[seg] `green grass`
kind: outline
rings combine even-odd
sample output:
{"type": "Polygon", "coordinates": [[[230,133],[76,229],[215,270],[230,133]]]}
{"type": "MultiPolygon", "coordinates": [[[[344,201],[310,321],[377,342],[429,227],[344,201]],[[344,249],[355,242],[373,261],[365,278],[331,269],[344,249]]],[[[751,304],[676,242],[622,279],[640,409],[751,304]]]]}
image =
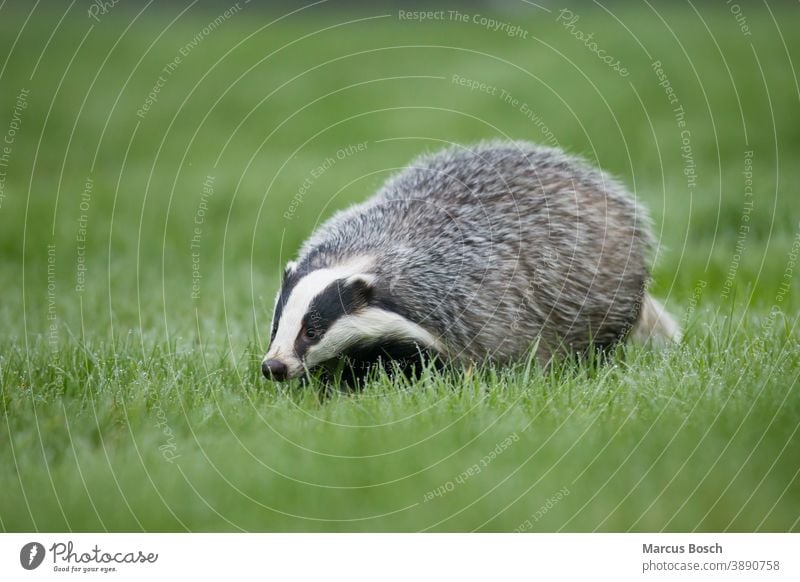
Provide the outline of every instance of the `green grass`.
{"type": "Polygon", "coordinates": [[[6,167],[0,206],[0,396],[0,527],[4,530],[264,530],[797,531],[800,527],[800,347],[797,260],[800,207],[800,95],[792,63],[800,62],[799,14],[787,7],[747,6],[748,37],[724,7],[625,7],[576,9],[578,25],[631,72],[620,78],[548,13],[528,6],[496,18],[524,26],[529,38],[509,38],[472,23],[398,21],[395,12],[377,7],[354,12],[307,10],[262,29],[274,17],[246,5],[187,54],[142,120],[136,114],[164,68],[220,11],[194,7],[169,26],[182,7],[167,5],[141,15],[121,3],[92,27],[84,11],[39,7],[23,27],[31,6],[10,1],[0,14],[0,111],[0,140],[7,132],[20,88],[30,92],[6,167]],[[321,219],[374,191],[389,174],[423,150],[496,136],[545,142],[543,129],[501,98],[453,84],[453,74],[488,83],[529,105],[563,147],[620,176],[652,211],[660,244],[653,288],[688,329],[683,345],[661,353],[630,346],[603,365],[592,363],[426,373],[413,385],[379,376],[359,394],[320,399],[315,386],[271,385],[259,373],[280,268],[321,219]],[[651,67],[659,59],[685,112],[698,182],[689,188],[675,115],[651,67]],[[367,147],[314,178],[298,203],[291,202],[311,171],[339,149],[363,141],[367,147]],[[745,158],[752,151],[753,197],[745,197],[745,158]],[[201,203],[205,205],[196,259],[191,244],[201,203]],[[79,253],[85,258],[85,289],[77,292],[79,253]],[[192,298],[193,264],[200,268],[199,298],[192,298]],[[80,206],[87,178],[93,180],[88,208],[80,206]],[[210,174],[214,194],[203,199],[203,183],[210,174]],[[85,213],[85,249],[77,239],[85,213]]]}

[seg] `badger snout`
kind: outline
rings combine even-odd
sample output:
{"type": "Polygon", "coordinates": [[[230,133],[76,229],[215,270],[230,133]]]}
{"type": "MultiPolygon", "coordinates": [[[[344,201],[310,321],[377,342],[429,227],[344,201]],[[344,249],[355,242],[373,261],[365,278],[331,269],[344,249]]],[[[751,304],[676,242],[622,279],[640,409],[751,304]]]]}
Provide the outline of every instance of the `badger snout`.
{"type": "Polygon", "coordinates": [[[262,362],[262,372],[267,379],[278,381],[284,381],[288,379],[289,374],[289,370],[287,365],[279,360],[275,359],[267,359],[262,362]]]}

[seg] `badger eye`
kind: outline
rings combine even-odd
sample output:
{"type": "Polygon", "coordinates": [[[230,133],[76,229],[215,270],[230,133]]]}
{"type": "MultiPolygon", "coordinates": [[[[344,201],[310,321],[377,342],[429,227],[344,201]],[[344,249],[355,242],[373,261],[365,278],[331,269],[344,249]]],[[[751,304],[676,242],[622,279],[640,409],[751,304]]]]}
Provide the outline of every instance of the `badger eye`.
{"type": "Polygon", "coordinates": [[[315,339],[319,337],[319,333],[316,329],[309,327],[304,330],[304,336],[306,339],[311,340],[315,339]]]}

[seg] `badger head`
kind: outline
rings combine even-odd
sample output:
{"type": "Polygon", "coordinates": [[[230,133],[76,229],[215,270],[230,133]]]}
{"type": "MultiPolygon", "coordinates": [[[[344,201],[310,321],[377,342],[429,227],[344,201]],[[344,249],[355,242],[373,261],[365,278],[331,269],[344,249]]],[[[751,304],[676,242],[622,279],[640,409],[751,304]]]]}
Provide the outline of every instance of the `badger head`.
{"type": "Polygon", "coordinates": [[[380,285],[380,278],[371,267],[372,261],[364,257],[339,264],[311,270],[290,261],[285,271],[282,286],[277,296],[271,329],[270,345],[262,363],[262,371],[267,378],[280,381],[300,377],[305,373],[354,351],[373,352],[380,346],[412,344],[424,349],[432,348],[438,351],[438,342],[429,332],[392,309],[393,302],[386,295],[387,289],[380,285]]]}

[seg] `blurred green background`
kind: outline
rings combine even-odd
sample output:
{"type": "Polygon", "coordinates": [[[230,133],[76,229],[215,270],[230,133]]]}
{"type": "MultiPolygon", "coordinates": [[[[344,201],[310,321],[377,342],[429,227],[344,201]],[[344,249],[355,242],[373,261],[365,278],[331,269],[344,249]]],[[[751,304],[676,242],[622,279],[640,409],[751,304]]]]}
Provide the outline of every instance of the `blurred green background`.
{"type": "Polygon", "coordinates": [[[800,248],[800,89],[794,64],[800,59],[797,4],[514,2],[433,7],[392,4],[282,4],[124,1],[104,10],[89,2],[31,4],[12,0],[0,6],[0,284],[0,357],[4,427],[0,432],[0,526],[7,530],[357,529],[796,530],[800,516],[798,422],[798,252],[800,248]],[[421,152],[489,138],[527,139],[578,153],[622,179],[652,213],[659,245],[654,264],[654,289],[688,330],[685,346],[667,354],[640,352],[607,368],[545,371],[502,370],[399,387],[384,379],[362,394],[320,402],[312,388],[278,388],[258,377],[280,269],[320,220],[374,192],[387,177],[421,152]],[[511,434],[521,438],[473,479],[434,501],[424,498],[484,457],[511,434]],[[547,500],[567,486],[571,491],[552,512],[522,528],[547,500]]]}

